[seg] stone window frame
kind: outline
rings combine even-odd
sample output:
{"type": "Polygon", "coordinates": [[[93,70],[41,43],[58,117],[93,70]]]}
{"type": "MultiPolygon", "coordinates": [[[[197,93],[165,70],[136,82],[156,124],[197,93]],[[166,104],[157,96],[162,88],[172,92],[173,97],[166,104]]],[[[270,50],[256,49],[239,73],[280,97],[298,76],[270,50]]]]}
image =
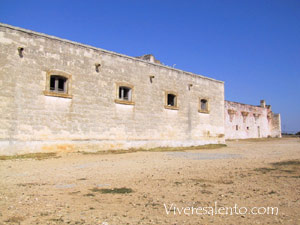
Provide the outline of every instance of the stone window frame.
{"type": "Polygon", "coordinates": [[[206,97],[199,97],[198,106],[198,112],[201,113],[209,114],[210,112],[210,99],[206,97]],[[202,109],[201,106],[201,102],[202,100],[206,100],[207,104],[207,105],[206,109],[202,109]]]}
{"type": "Polygon", "coordinates": [[[46,72],[46,84],[45,88],[44,95],[49,96],[67,98],[71,98],[73,97],[72,92],[72,75],[68,73],[62,71],[56,70],[50,70],[46,72]],[[65,79],[66,79],[66,89],[67,89],[65,93],[63,92],[59,92],[51,90],[50,89],[50,84],[51,76],[59,76],[65,79]]]}
{"type": "Polygon", "coordinates": [[[135,105],[134,98],[134,86],[128,83],[124,82],[117,82],[116,85],[116,94],[115,103],[129,105],[135,105]],[[120,87],[125,87],[130,89],[131,91],[131,99],[129,100],[120,99],[119,97],[119,93],[120,87]]]}
{"type": "Polygon", "coordinates": [[[179,109],[178,104],[178,96],[177,92],[171,91],[165,91],[165,103],[164,108],[167,109],[173,110],[177,110],[179,109]],[[173,106],[168,105],[168,95],[174,95],[175,97],[175,105],[173,106]]]}

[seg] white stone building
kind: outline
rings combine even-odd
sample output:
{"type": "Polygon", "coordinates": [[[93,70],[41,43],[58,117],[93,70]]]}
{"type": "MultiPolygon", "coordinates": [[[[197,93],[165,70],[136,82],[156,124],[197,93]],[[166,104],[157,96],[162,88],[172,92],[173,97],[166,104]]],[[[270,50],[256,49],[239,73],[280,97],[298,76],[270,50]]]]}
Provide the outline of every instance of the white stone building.
{"type": "MultiPolygon", "coordinates": [[[[161,146],[193,146],[207,144],[220,144],[225,143],[225,137],[234,138],[254,137],[256,135],[225,134],[232,131],[227,126],[232,128],[232,121],[228,122],[228,101],[224,107],[224,83],[214,79],[184,71],[163,65],[151,55],[147,55],[140,57],[132,57],[16,27],[0,23],[0,154],[10,154],[46,151],[95,151],[112,149],[149,148],[161,146]]],[[[265,127],[261,125],[261,137],[265,136],[265,127]]],[[[268,133],[272,136],[277,132],[273,131],[268,133]]],[[[237,118],[233,122],[238,123],[237,118]]]]}
{"type": "Polygon", "coordinates": [[[252,138],[275,137],[281,137],[281,127],[280,114],[274,114],[271,110],[271,106],[266,104],[262,99],[259,106],[248,105],[240,103],[225,101],[225,139],[241,139],[252,138]]]}

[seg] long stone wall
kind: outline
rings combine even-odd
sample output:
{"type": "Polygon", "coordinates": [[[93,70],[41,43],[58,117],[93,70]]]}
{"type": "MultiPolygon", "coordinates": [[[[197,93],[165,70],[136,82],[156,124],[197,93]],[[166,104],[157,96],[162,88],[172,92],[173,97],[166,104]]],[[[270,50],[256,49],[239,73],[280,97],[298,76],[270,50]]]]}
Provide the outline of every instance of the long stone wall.
{"type": "Polygon", "coordinates": [[[281,129],[280,114],[274,114],[271,110],[271,106],[265,104],[265,100],[262,100],[260,106],[247,105],[245,104],[227,101],[225,101],[225,139],[241,139],[252,138],[275,137],[281,137],[281,129]]]}
{"type": "Polygon", "coordinates": [[[188,146],[215,143],[224,143],[224,82],[135,58],[77,43],[7,25],[0,24],[0,147],[0,154],[11,154],[44,151],[94,151],[111,149],[146,148],[161,146],[188,146]],[[122,86],[131,87],[130,101],[120,101],[119,91],[122,86]],[[65,87],[52,81],[51,75],[60,75],[66,77],[65,87]],[[176,106],[168,107],[167,93],[173,93],[176,97],[176,106]],[[201,110],[201,99],[207,100],[207,111],[201,110]],[[66,93],[55,93],[54,88],[68,89],[66,93]]]}

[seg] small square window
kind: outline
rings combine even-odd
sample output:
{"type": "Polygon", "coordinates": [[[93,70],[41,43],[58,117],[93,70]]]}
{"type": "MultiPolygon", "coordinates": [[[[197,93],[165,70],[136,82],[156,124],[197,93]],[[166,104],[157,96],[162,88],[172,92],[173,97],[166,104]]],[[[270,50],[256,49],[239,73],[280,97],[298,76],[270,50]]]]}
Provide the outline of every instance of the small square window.
{"type": "Polygon", "coordinates": [[[46,88],[44,92],[44,94],[48,96],[59,97],[68,98],[72,98],[71,91],[71,75],[61,71],[57,71],[51,70],[52,71],[48,71],[46,75],[46,88]]]}
{"type": "Polygon", "coordinates": [[[132,92],[131,88],[123,86],[120,86],[119,89],[119,98],[120,100],[131,101],[131,92],[132,92]]]}
{"type": "Polygon", "coordinates": [[[128,84],[118,84],[116,85],[117,91],[117,95],[115,101],[116,103],[125,104],[133,105],[134,104],[133,99],[133,86],[128,84]]]}
{"type": "Polygon", "coordinates": [[[208,99],[200,98],[199,103],[199,109],[198,111],[202,113],[209,113],[209,103],[208,99]]]}
{"type": "Polygon", "coordinates": [[[50,78],[50,91],[61,93],[67,93],[67,78],[61,76],[55,75],[51,75],[50,78]]]}
{"type": "Polygon", "coordinates": [[[201,99],[201,110],[207,110],[207,100],[205,99],[201,99]]]}
{"type": "Polygon", "coordinates": [[[176,95],[172,94],[168,94],[167,99],[167,105],[170,106],[174,106],[172,107],[176,106],[176,95]]]}
{"type": "Polygon", "coordinates": [[[173,92],[165,92],[165,108],[169,109],[173,109],[177,110],[178,109],[177,100],[177,94],[173,92]]]}

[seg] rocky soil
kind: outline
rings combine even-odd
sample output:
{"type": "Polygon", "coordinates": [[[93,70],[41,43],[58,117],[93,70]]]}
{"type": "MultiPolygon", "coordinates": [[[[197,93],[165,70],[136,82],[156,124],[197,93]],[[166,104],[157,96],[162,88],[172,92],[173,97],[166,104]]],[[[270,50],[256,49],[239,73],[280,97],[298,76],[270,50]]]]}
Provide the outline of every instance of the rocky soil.
{"type": "Polygon", "coordinates": [[[236,141],[227,142],[228,147],[206,150],[194,150],[182,152],[141,152],[118,154],[97,154],[65,153],[45,159],[39,160],[33,158],[0,160],[0,224],[96,224],[109,225],[132,224],[248,224],[300,224],[300,138],[284,138],[282,139],[271,139],[236,141]]]}

